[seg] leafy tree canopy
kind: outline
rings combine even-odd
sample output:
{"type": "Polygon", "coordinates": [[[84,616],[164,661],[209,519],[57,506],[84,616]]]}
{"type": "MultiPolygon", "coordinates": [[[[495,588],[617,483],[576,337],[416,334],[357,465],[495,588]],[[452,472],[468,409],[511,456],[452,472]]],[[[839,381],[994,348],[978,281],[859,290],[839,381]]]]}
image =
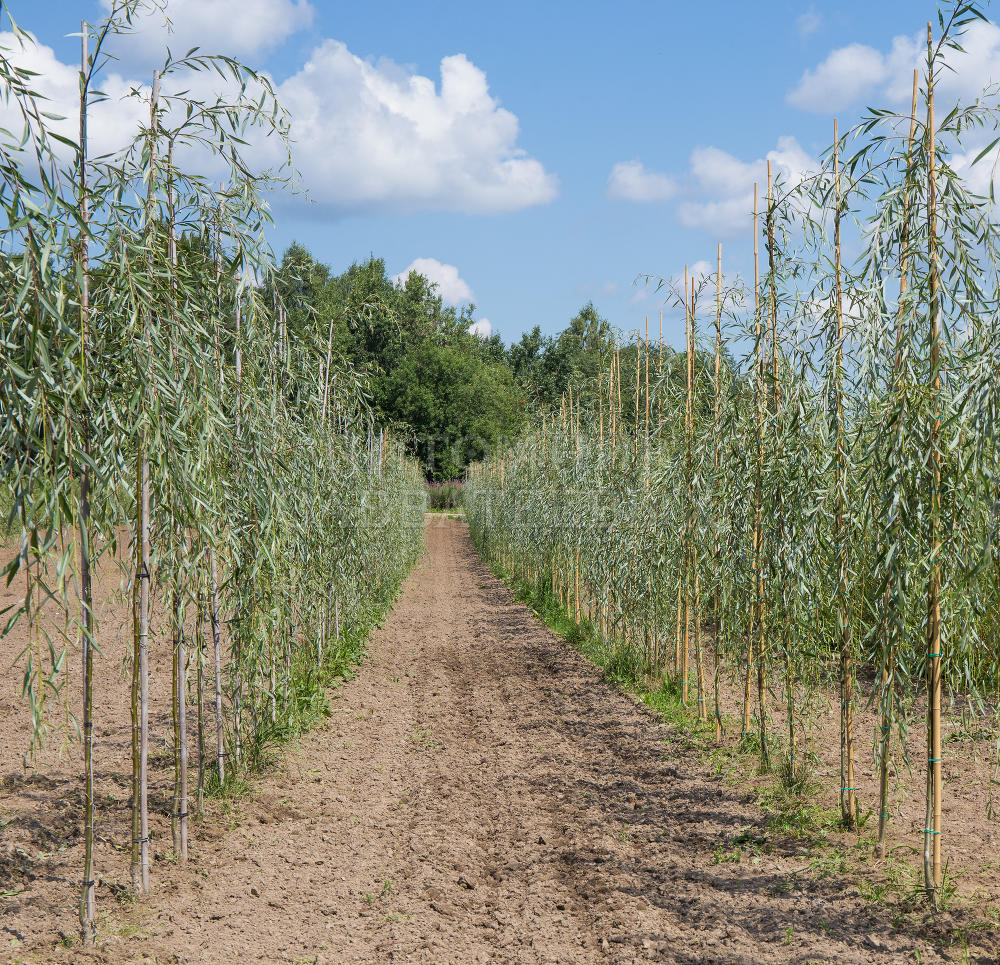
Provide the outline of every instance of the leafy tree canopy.
{"type": "Polygon", "coordinates": [[[446,306],[435,284],[415,271],[396,284],[388,274],[383,259],[372,256],[338,275],[314,259],[305,247],[294,242],[283,255],[278,280],[278,295],[286,307],[289,337],[308,347],[315,362],[315,378],[322,378],[328,356],[334,364],[343,358],[365,377],[367,395],[377,416],[400,432],[424,465],[428,477],[440,480],[462,476],[469,462],[483,457],[493,446],[512,440],[538,409],[557,407],[568,385],[594,381],[613,344],[612,328],[589,301],[558,336],[544,336],[537,325],[508,349],[498,334],[485,339],[468,332],[474,320],[475,305],[446,306]]]}

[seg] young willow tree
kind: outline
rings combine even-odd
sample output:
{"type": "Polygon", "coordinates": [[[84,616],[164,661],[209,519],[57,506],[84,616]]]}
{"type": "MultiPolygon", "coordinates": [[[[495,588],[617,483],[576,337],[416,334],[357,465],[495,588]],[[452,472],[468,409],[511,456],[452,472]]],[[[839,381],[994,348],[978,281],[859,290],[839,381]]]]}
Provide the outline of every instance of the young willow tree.
{"type": "Polygon", "coordinates": [[[922,715],[927,749],[921,768],[926,811],[922,840],[925,891],[936,903],[944,872],[944,743],[948,703],[997,711],[1000,578],[995,547],[997,387],[1000,383],[1000,244],[992,188],[978,195],[972,186],[997,158],[1000,99],[992,88],[974,103],[941,106],[935,92],[940,75],[961,55],[961,34],[984,14],[974,3],[956,2],[928,29],[926,55],[914,77],[912,100],[903,111],[873,110],[835,140],[815,170],[796,184],[767,183],[763,211],[753,210],[755,275],[752,292],[724,282],[719,258],[709,341],[698,341],[700,301],[685,282],[686,348],[681,354],[636,338],[609,353],[595,382],[573,386],[557,415],[547,414],[515,447],[472,467],[464,500],[472,532],[483,554],[542,595],[554,594],[572,615],[589,623],[616,668],[665,679],[686,704],[690,689],[706,700],[701,674],[707,628],[719,669],[742,693],[742,741],[758,750],[763,769],[779,759],[788,786],[803,788],[809,718],[824,692],[835,692],[840,706],[841,762],[836,790],[845,827],[853,826],[863,805],[856,786],[860,710],[866,702],[877,712],[871,743],[877,776],[878,852],[883,853],[891,814],[890,771],[895,735],[905,757],[907,735],[922,715]],[[784,735],[775,732],[772,716],[784,711],[784,735]]]}
{"type": "MultiPolygon", "coordinates": [[[[373,421],[360,381],[345,363],[332,375],[329,351],[290,339],[264,233],[269,221],[264,194],[288,180],[287,120],[266,77],[229,58],[191,53],[166,60],[148,87],[134,91],[147,119],[123,149],[93,159],[88,153],[87,124],[108,42],[125,43],[134,20],[157,9],[141,0],[116,0],[103,24],[81,30],[79,138],[70,141],[44,109],[14,51],[0,51],[0,87],[23,118],[23,134],[0,143],[0,268],[5,275],[0,311],[0,444],[8,531],[15,541],[5,576],[24,581],[24,602],[7,615],[5,631],[26,620],[30,644],[20,656],[36,748],[52,727],[46,705],[55,694],[66,696],[71,734],[82,740],[84,861],[79,913],[83,939],[94,940],[99,853],[96,833],[94,722],[105,720],[105,695],[94,690],[94,670],[101,643],[126,628],[96,624],[92,574],[124,558],[124,598],[132,600],[132,882],[137,893],[150,888],[149,742],[150,650],[162,646],[170,654],[172,707],[168,737],[174,752],[173,849],[180,862],[187,859],[192,751],[197,749],[197,803],[213,773],[219,787],[261,763],[267,745],[310,724],[322,710],[325,683],[383,612],[420,547],[425,494],[419,468],[373,421]],[[276,171],[258,171],[251,162],[264,138],[276,140],[286,163],[276,171]],[[81,701],[64,693],[71,653],[83,663],[81,701]],[[212,664],[215,700],[210,714],[202,697],[206,664],[212,664]],[[219,93],[196,98],[192,76],[211,77],[219,93]],[[210,613],[212,654],[201,623],[210,613]],[[216,747],[206,749],[205,733],[214,727],[216,747]]],[[[14,27],[17,44],[35,42],[14,27]]]]}

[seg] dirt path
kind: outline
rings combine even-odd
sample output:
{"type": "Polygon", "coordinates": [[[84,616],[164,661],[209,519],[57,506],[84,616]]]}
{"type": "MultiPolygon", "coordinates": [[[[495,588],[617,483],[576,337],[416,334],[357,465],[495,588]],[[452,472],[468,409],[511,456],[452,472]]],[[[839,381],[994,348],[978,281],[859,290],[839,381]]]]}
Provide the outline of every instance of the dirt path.
{"type": "Polygon", "coordinates": [[[914,939],[893,930],[887,910],[864,902],[842,877],[815,880],[799,875],[809,860],[791,850],[736,864],[713,864],[713,853],[745,830],[759,831],[762,819],[741,796],[704,770],[647,712],[601,680],[596,669],[541,625],[482,564],[459,520],[436,518],[427,527],[427,553],[409,579],[392,614],[375,636],[359,676],[336,695],[330,724],[308,736],[282,773],[263,781],[256,798],[224,836],[207,829],[196,838],[188,870],[171,868],[146,906],[114,913],[97,957],[108,962],[316,963],[409,961],[431,963],[722,962],[913,961],[914,939]]]}

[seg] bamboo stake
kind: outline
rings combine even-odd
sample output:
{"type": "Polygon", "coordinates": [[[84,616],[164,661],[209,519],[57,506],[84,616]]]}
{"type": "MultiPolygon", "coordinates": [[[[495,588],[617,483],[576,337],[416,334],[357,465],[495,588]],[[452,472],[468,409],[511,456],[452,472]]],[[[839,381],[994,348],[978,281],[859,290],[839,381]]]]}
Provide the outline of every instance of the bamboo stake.
{"type": "MultiPolygon", "coordinates": [[[[713,435],[714,444],[713,451],[714,486],[717,492],[718,484],[720,453],[719,442],[721,385],[722,303],[722,246],[720,242],[717,254],[717,277],[716,330],[714,366],[713,435]]],[[[723,728],[720,705],[720,693],[721,647],[723,635],[722,618],[718,578],[713,581],[714,602],[713,607],[716,624],[716,632],[713,650],[714,658],[714,672],[713,677],[714,695],[715,741],[721,741],[723,728]]],[[[721,564],[721,552],[719,540],[719,522],[717,517],[714,521],[714,552],[716,571],[721,564]]]]}
{"type": "Polygon", "coordinates": [[[941,478],[940,451],[941,416],[941,370],[939,321],[940,303],[939,289],[940,283],[937,247],[936,136],[934,110],[934,67],[932,26],[928,22],[927,37],[927,196],[929,282],[929,304],[930,384],[932,404],[937,407],[931,418],[929,445],[929,462],[931,486],[930,533],[931,565],[928,589],[927,654],[928,726],[927,810],[924,839],[924,874],[927,893],[935,907],[942,878],[941,857],[942,742],[941,723],[941,672],[943,648],[940,621],[940,500],[941,478]]]}
{"type": "Polygon", "coordinates": [[[87,162],[87,128],[89,68],[89,25],[84,21],[81,32],[81,78],[79,167],[80,217],[80,333],[81,371],[83,390],[83,429],[81,441],[83,456],[80,472],[79,523],[80,555],[80,589],[83,677],[84,805],[84,864],[79,913],[82,942],[90,946],[95,941],[94,802],[93,732],[93,605],[91,576],[90,515],[90,476],[89,463],[90,431],[87,392],[87,363],[89,311],[89,265],[88,258],[89,208],[87,162]]]}
{"type": "Polygon", "coordinates": [[[761,397],[763,388],[761,374],[761,334],[759,292],[758,194],[758,185],[754,183],[753,221],[754,231],[754,303],[756,351],[758,355],[755,393],[756,448],[754,498],[754,526],[752,543],[755,592],[755,600],[747,646],[747,661],[744,688],[743,713],[743,735],[748,734],[750,729],[751,676],[753,667],[755,635],[763,633],[761,615],[763,594],[761,569],[762,485],[763,442],[762,431],[761,397]]]}

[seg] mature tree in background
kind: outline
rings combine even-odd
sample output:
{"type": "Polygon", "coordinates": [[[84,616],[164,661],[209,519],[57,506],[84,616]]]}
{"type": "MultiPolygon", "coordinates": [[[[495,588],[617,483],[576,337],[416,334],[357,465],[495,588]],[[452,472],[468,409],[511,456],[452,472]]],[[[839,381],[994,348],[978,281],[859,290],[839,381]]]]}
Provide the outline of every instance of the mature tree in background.
{"type": "Polygon", "coordinates": [[[414,453],[421,456],[429,473],[440,479],[463,475],[469,458],[481,458],[487,445],[510,438],[511,412],[518,412],[517,427],[523,418],[523,396],[510,375],[505,345],[497,334],[484,339],[468,332],[474,321],[475,305],[446,306],[435,284],[415,271],[395,284],[381,258],[371,257],[335,276],[300,244],[293,243],[283,255],[277,292],[287,309],[289,337],[311,346],[318,379],[328,351],[336,361],[344,360],[364,376],[366,392],[378,417],[408,439],[414,453]],[[459,378],[471,379],[483,395],[462,388],[463,405],[453,402],[459,378]],[[442,435],[441,412],[454,413],[454,431],[442,435]],[[416,389],[405,384],[405,378],[428,378],[433,371],[435,380],[416,389]],[[458,444],[466,435],[474,441],[458,444]]]}
{"type": "Polygon", "coordinates": [[[404,436],[431,478],[440,480],[462,476],[470,460],[482,458],[492,446],[509,441],[539,410],[557,408],[569,384],[583,388],[583,395],[596,392],[598,374],[614,347],[614,332],[590,301],[585,304],[562,332],[546,337],[537,325],[508,350],[498,334],[485,339],[470,333],[476,306],[446,306],[435,284],[414,271],[397,284],[387,272],[384,260],[371,256],[338,275],[314,259],[307,249],[294,242],[283,255],[276,291],[287,309],[289,337],[308,347],[319,379],[329,352],[334,363],[345,361],[364,378],[364,389],[378,417],[404,436]]]}
{"type": "Polygon", "coordinates": [[[543,336],[538,325],[523,335],[520,341],[511,346],[509,359],[516,378],[532,402],[541,407],[557,407],[568,385],[596,383],[597,375],[612,349],[614,338],[610,323],[597,312],[592,302],[588,301],[564,330],[554,337],[543,336]]]}
{"type": "Polygon", "coordinates": [[[460,342],[448,345],[426,342],[413,349],[385,381],[382,399],[396,422],[410,427],[413,450],[423,463],[430,478],[440,480],[456,478],[464,474],[469,462],[480,459],[496,445],[510,442],[523,428],[527,418],[524,398],[508,365],[487,360],[471,351],[460,342]]]}

